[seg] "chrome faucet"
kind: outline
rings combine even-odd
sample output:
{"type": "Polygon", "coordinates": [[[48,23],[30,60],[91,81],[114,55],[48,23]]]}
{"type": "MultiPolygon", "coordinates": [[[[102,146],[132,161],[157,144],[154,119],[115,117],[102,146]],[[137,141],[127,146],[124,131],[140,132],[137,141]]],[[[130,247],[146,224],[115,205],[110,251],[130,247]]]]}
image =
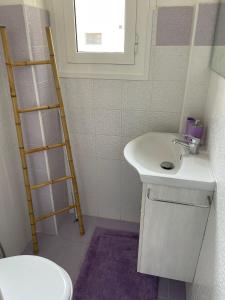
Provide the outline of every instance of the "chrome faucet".
{"type": "Polygon", "coordinates": [[[194,154],[198,154],[199,152],[200,143],[200,139],[199,138],[191,137],[188,136],[188,140],[174,139],[173,142],[175,144],[179,144],[186,148],[189,152],[189,153],[194,154]]]}

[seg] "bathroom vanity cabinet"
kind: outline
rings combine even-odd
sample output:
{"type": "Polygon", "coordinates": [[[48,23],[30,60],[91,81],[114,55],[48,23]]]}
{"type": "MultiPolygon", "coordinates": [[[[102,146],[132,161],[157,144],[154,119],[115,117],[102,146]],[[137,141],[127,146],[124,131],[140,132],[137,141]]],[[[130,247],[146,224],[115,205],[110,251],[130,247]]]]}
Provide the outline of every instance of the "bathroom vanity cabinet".
{"type": "Polygon", "coordinates": [[[210,201],[212,198],[212,193],[204,190],[196,190],[149,184],[143,183],[143,190],[139,247],[138,264],[138,271],[142,273],[154,275],[188,282],[192,282],[195,272],[200,252],[209,213],[210,205],[210,201]]]}

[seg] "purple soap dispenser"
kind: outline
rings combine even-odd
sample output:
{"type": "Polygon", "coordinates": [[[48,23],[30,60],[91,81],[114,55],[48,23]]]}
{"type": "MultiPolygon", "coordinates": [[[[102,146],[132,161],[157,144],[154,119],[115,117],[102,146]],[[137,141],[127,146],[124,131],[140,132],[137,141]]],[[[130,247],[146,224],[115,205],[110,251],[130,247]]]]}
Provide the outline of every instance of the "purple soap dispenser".
{"type": "Polygon", "coordinates": [[[190,130],[190,134],[193,138],[194,137],[201,139],[203,137],[204,129],[203,125],[201,124],[200,120],[195,120],[194,125],[193,123],[190,130]]]}
{"type": "Polygon", "coordinates": [[[185,135],[186,137],[191,136],[192,128],[195,123],[196,120],[194,118],[190,117],[188,117],[186,121],[185,135]]]}

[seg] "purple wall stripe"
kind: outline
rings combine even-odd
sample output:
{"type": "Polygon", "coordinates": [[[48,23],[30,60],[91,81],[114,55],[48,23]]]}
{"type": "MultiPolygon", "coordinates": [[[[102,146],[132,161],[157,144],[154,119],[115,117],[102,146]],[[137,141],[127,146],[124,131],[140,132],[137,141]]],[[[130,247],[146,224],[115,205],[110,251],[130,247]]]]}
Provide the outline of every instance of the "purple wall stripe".
{"type": "Polygon", "coordinates": [[[12,57],[16,60],[26,60],[29,54],[28,47],[27,37],[26,35],[25,24],[23,8],[21,5],[10,5],[8,6],[0,6],[0,24],[7,27],[7,30],[9,38],[10,45],[16,45],[16,47],[11,47],[11,53],[12,57]]]}
{"type": "Polygon", "coordinates": [[[218,46],[224,46],[225,44],[225,29],[224,31],[225,25],[225,4],[220,4],[218,12],[218,19],[216,29],[214,44],[218,46]]]}
{"type": "Polygon", "coordinates": [[[156,45],[161,46],[184,46],[190,44],[192,24],[193,14],[193,6],[183,6],[181,7],[159,7],[158,11],[157,30],[156,45]]]}
{"type": "Polygon", "coordinates": [[[200,4],[199,7],[199,11],[197,24],[195,40],[195,45],[198,46],[208,46],[213,45],[216,22],[217,17],[218,5],[216,4],[200,4]]]}

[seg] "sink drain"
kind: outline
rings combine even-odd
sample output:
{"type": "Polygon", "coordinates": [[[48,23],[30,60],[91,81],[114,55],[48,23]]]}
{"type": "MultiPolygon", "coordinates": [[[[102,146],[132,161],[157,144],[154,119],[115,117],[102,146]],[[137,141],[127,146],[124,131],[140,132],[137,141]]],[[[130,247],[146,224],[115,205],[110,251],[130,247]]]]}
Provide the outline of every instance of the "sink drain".
{"type": "Polygon", "coordinates": [[[163,162],[160,164],[161,168],[168,170],[174,169],[175,166],[174,165],[172,162],[164,161],[166,162],[163,162]]]}

